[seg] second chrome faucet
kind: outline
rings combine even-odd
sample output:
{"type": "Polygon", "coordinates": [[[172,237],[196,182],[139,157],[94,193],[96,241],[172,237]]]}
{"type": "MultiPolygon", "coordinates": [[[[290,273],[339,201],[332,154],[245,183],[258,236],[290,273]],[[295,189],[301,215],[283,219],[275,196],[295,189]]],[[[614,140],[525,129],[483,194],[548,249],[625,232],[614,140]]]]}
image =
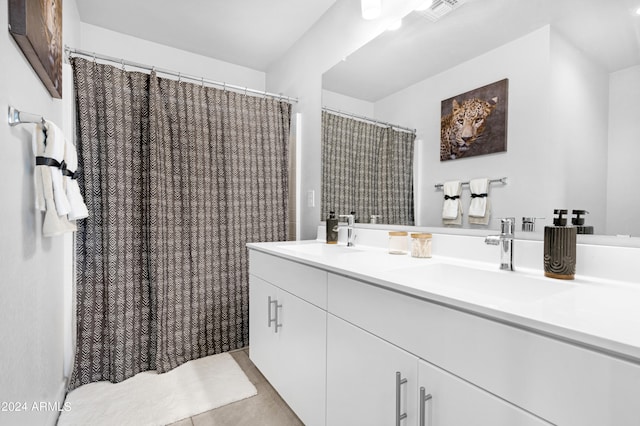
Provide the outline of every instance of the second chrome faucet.
{"type": "Polygon", "coordinates": [[[347,220],[347,226],[346,224],[347,232],[347,247],[351,247],[354,246],[355,236],[354,228],[355,216],[354,214],[342,214],[344,215],[339,215],[340,218],[346,218],[347,220]]]}
{"type": "Polygon", "coordinates": [[[515,218],[511,217],[506,218],[501,218],[501,231],[499,235],[490,235],[485,238],[485,244],[500,245],[501,259],[500,269],[512,271],[514,270],[513,261],[513,244],[514,238],[515,218]]]}

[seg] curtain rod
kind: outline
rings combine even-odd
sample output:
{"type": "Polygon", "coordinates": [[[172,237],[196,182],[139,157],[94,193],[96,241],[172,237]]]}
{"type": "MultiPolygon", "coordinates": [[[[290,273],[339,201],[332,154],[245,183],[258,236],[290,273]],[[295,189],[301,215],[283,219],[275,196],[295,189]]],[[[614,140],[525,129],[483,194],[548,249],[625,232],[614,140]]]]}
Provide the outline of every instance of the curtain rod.
{"type": "Polygon", "coordinates": [[[228,89],[246,94],[249,93],[265,97],[273,98],[290,103],[297,103],[299,99],[279,94],[276,94],[226,83],[186,74],[171,70],[114,57],[70,47],[65,45],[65,53],[67,57],[76,56],[83,56],[94,60],[98,59],[102,61],[112,62],[114,64],[121,65],[124,70],[125,65],[149,71],[155,71],[155,72],[176,77],[180,80],[185,79],[191,80],[195,82],[222,87],[224,90],[228,89]]]}
{"type": "Polygon", "coordinates": [[[375,124],[388,127],[399,130],[414,134],[416,133],[416,129],[413,129],[374,119],[368,117],[355,114],[335,109],[328,107],[322,107],[322,110],[339,114],[345,116],[350,117],[369,122],[375,124]]]}

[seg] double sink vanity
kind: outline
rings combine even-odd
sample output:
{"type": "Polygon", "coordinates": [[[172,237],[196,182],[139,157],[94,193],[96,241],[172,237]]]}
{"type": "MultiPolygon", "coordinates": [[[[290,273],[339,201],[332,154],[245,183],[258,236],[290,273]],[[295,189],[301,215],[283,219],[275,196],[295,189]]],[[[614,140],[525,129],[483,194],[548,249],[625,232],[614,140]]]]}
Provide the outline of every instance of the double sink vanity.
{"type": "Polygon", "coordinates": [[[423,259],[387,254],[382,231],[359,229],[359,240],[355,248],[312,241],[249,244],[250,266],[250,358],[306,425],[348,426],[399,425],[439,426],[484,425],[556,425],[605,426],[640,425],[640,296],[640,285],[633,269],[616,274],[605,270],[637,259],[640,249],[578,245],[578,276],[572,281],[553,280],[542,275],[542,242],[515,240],[515,271],[500,271],[498,249],[485,245],[483,236],[433,234],[433,258],[423,259]]]}

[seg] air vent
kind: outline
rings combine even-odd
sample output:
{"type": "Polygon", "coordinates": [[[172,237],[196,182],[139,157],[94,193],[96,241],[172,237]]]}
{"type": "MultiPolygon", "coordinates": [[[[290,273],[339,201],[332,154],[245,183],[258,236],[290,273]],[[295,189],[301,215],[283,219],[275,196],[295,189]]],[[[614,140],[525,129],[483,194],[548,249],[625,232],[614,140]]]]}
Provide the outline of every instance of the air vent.
{"type": "Polygon", "coordinates": [[[466,2],[466,0],[434,0],[430,8],[422,11],[415,12],[433,22],[437,21],[460,6],[466,2]]]}

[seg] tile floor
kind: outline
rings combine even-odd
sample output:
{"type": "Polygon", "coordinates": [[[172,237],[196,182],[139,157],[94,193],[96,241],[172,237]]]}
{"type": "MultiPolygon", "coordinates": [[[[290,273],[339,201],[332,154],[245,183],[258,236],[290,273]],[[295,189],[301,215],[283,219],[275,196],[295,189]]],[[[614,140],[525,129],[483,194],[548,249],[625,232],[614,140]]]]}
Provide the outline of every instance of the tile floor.
{"type": "Polygon", "coordinates": [[[169,426],[305,426],[282,399],[251,361],[249,357],[249,348],[230,353],[247,376],[257,389],[257,395],[228,405],[199,414],[172,424],[169,426]]]}

